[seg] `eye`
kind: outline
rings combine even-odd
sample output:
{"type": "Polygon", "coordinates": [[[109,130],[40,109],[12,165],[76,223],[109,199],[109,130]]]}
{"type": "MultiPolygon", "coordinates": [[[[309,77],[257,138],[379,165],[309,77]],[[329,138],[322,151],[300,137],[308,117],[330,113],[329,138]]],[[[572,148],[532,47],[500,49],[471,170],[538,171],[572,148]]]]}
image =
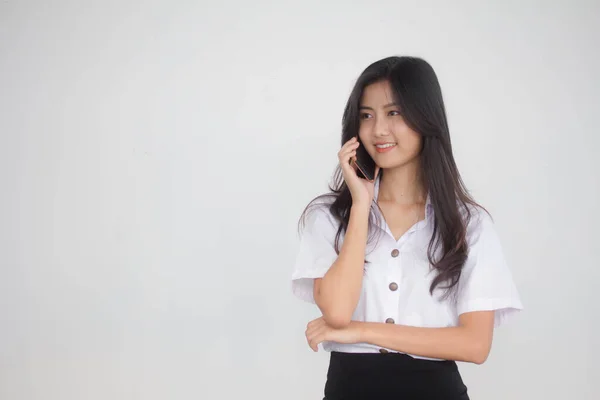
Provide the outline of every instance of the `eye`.
{"type": "Polygon", "coordinates": [[[360,114],[360,119],[366,119],[367,116],[369,116],[371,115],[367,113],[364,113],[360,114]]]}
{"type": "Polygon", "coordinates": [[[397,111],[390,111],[390,115],[392,113],[396,113],[396,115],[402,115],[397,111]]]}

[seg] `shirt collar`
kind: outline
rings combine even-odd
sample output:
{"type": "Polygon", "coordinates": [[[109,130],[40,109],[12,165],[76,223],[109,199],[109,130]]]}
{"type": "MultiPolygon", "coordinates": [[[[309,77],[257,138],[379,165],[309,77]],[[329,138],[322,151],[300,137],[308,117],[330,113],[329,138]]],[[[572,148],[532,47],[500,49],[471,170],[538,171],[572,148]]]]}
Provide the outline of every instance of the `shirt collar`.
{"type": "MultiPolygon", "coordinates": [[[[429,192],[428,192],[426,200],[425,211],[425,220],[428,220],[431,215],[433,212],[433,205],[431,202],[431,197],[429,192]]],[[[374,183],[374,196],[373,201],[376,203],[378,199],[379,188],[380,184],[381,174],[380,172],[374,183]]]]}

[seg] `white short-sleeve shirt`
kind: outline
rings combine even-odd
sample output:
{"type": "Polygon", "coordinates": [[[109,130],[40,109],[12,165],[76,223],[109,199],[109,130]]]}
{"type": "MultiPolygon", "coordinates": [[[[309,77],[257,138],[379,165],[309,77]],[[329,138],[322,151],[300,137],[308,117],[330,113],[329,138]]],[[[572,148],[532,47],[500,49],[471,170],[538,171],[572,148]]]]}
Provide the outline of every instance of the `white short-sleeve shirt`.
{"type": "MultiPolygon", "coordinates": [[[[499,326],[511,315],[523,308],[512,274],[505,260],[499,238],[489,215],[483,210],[472,208],[470,222],[467,228],[469,251],[458,285],[458,289],[454,298],[441,299],[442,288],[436,289],[432,296],[428,290],[436,272],[430,268],[427,253],[427,249],[432,232],[434,213],[428,197],[424,220],[417,222],[396,242],[382,215],[374,207],[381,231],[367,247],[365,268],[360,298],[352,317],[354,321],[389,323],[421,327],[446,327],[457,326],[459,314],[472,311],[495,310],[495,327],[499,326]]],[[[314,303],[313,292],[314,279],[323,277],[338,256],[333,245],[339,224],[329,212],[327,204],[311,211],[302,234],[292,274],[292,292],[302,300],[314,303]]],[[[380,352],[381,347],[366,343],[344,344],[333,342],[323,342],[323,348],[327,351],[352,352],[380,352]]],[[[374,201],[376,203],[379,186],[379,179],[375,182],[374,201]]],[[[342,232],[339,244],[341,249],[344,236],[342,232]]],[[[395,350],[383,349],[391,353],[395,350]]]]}

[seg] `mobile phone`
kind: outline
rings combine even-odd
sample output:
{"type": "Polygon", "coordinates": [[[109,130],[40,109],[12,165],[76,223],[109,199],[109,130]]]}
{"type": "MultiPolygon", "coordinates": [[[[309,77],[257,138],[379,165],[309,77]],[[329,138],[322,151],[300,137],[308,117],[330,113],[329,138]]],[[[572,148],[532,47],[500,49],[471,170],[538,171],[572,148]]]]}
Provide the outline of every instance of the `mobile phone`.
{"type": "Polygon", "coordinates": [[[369,181],[369,182],[373,182],[375,178],[376,163],[368,153],[361,142],[356,151],[356,155],[352,162],[356,165],[357,169],[356,172],[358,176],[369,181]]]}

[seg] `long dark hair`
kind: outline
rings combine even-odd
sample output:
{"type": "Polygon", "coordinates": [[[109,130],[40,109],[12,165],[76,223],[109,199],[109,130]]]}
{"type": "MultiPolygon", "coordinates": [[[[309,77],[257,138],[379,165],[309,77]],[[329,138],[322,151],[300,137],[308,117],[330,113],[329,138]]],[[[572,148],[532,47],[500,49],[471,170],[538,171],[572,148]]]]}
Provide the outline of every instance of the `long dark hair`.
{"type": "MultiPolygon", "coordinates": [[[[350,95],[343,114],[341,144],[345,143],[353,137],[357,136],[359,128],[359,106],[365,87],[374,83],[387,80],[390,84],[395,100],[399,105],[399,111],[408,126],[422,136],[422,148],[420,154],[420,175],[423,186],[428,192],[434,210],[433,231],[428,248],[428,260],[437,273],[430,286],[430,295],[438,285],[445,283],[446,295],[450,294],[452,288],[458,283],[462,268],[468,255],[467,228],[471,215],[470,206],[482,207],[475,202],[468,192],[460,175],[453,156],[449,131],[442,93],[436,74],[430,64],[421,58],[406,56],[394,56],[379,60],[368,66],[358,78],[350,95]],[[434,259],[434,254],[439,254],[438,259],[434,259]]],[[[317,205],[319,199],[328,199],[329,210],[339,224],[335,242],[335,248],[339,255],[339,239],[348,226],[352,201],[351,195],[338,164],[329,188],[331,192],[319,196],[311,201],[302,214],[299,222],[302,222],[311,206],[317,205]]],[[[369,232],[375,231],[371,228],[375,220],[372,208],[369,219],[369,232]]]]}

